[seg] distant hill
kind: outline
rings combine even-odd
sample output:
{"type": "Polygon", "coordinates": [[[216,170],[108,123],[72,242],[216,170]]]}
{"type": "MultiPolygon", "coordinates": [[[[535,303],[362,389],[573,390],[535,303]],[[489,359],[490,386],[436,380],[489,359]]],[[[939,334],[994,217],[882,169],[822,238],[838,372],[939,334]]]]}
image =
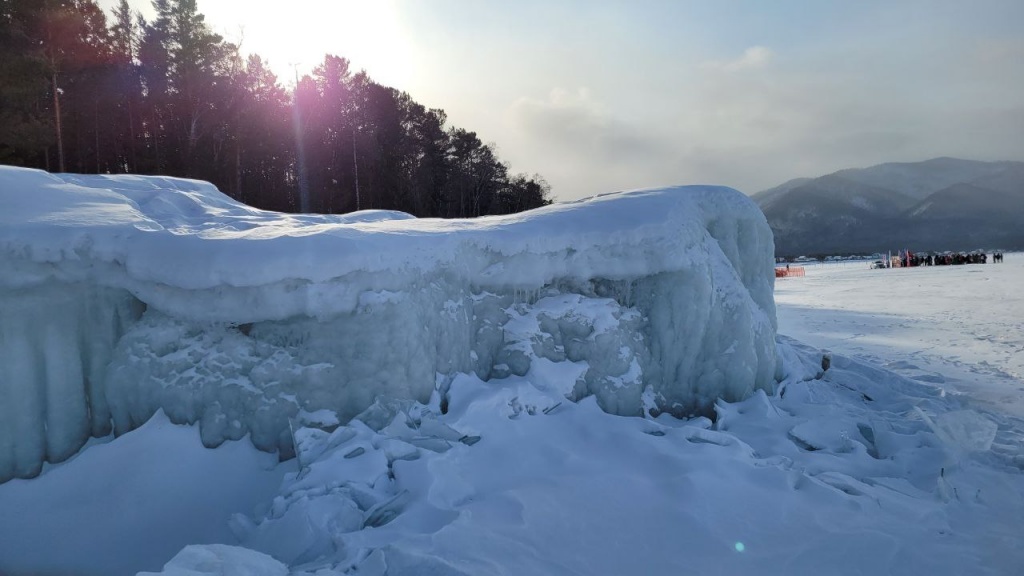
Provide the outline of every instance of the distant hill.
{"type": "Polygon", "coordinates": [[[982,162],[950,158],[939,158],[918,163],[888,163],[866,168],[841,170],[818,178],[798,178],[752,196],[765,214],[775,234],[776,254],[780,256],[851,253],[867,253],[906,248],[917,251],[996,249],[1024,249],[1024,162],[982,162]]]}

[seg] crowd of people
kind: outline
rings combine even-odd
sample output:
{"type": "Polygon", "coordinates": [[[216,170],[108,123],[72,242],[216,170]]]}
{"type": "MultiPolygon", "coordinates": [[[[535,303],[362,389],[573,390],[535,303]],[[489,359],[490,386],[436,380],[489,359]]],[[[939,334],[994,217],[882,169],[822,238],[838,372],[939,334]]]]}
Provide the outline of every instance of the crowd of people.
{"type": "MultiPolygon", "coordinates": [[[[964,253],[922,254],[904,250],[892,255],[888,255],[883,259],[875,263],[875,268],[889,268],[972,264],[984,264],[988,262],[988,255],[983,252],[964,253]]],[[[1003,263],[1003,253],[997,252],[992,254],[992,263],[1003,263]]]]}

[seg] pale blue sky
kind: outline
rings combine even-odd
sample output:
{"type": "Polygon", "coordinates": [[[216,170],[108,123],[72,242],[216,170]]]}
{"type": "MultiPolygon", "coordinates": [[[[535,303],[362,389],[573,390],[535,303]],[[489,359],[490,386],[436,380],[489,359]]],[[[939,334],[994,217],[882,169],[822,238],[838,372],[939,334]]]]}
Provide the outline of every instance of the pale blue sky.
{"type": "MultiPolygon", "coordinates": [[[[214,30],[264,56],[286,81],[293,76],[291,65],[308,72],[328,51],[348,58],[383,83],[405,90],[425,105],[446,109],[453,124],[477,131],[483,140],[493,142],[514,171],[537,172],[548,179],[557,198],[570,199],[611,190],[668,184],[717,183],[752,193],[792,178],[887,161],[915,161],[943,155],[985,160],[1024,159],[1024,2],[1017,0],[828,1],[824,0],[729,1],[554,1],[386,0],[371,2],[328,0],[198,0],[214,30]]],[[[149,9],[147,1],[134,0],[137,7],[149,9]]]]}

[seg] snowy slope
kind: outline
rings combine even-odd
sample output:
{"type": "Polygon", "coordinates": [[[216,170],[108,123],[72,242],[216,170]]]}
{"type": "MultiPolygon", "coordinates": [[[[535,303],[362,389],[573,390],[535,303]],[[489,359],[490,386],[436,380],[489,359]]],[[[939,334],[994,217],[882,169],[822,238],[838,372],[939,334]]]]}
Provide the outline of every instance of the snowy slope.
{"type": "Polygon", "coordinates": [[[812,180],[812,178],[804,177],[793,179],[773,188],[756,193],[751,196],[764,211],[778,199],[785,196],[788,192],[812,180]]]}
{"type": "Polygon", "coordinates": [[[793,257],[803,254],[836,254],[867,253],[908,248],[915,251],[929,251],[1024,248],[1024,235],[1018,221],[1024,199],[1024,162],[979,162],[949,158],[938,158],[924,162],[883,164],[867,168],[849,169],[812,179],[798,179],[752,196],[766,214],[775,235],[777,255],[793,257]]]}
{"type": "Polygon", "coordinates": [[[838,171],[836,175],[867,185],[889,189],[920,201],[935,192],[959,183],[968,183],[998,175],[1009,169],[1019,169],[1021,162],[983,162],[944,157],[920,162],[897,162],[881,164],[867,168],[857,168],[838,171]]]}

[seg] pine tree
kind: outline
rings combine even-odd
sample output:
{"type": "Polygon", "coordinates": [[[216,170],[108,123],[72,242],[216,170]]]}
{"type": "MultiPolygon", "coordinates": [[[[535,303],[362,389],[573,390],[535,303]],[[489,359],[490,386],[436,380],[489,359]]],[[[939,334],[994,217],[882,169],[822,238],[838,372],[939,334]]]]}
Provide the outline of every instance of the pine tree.
{"type": "Polygon", "coordinates": [[[117,148],[119,152],[118,165],[123,167],[126,172],[136,172],[138,164],[137,143],[138,138],[137,131],[141,124],[138,117],[142,98],[142,82],[138,64],[138,53],[142,32],[139,22],[140,16],[132,10],[127,0],[121,0],[113,12],[114,18],[110,36],[111,40],[112,74],[116,97],[117,117],[115,125],[117,148]]]}

